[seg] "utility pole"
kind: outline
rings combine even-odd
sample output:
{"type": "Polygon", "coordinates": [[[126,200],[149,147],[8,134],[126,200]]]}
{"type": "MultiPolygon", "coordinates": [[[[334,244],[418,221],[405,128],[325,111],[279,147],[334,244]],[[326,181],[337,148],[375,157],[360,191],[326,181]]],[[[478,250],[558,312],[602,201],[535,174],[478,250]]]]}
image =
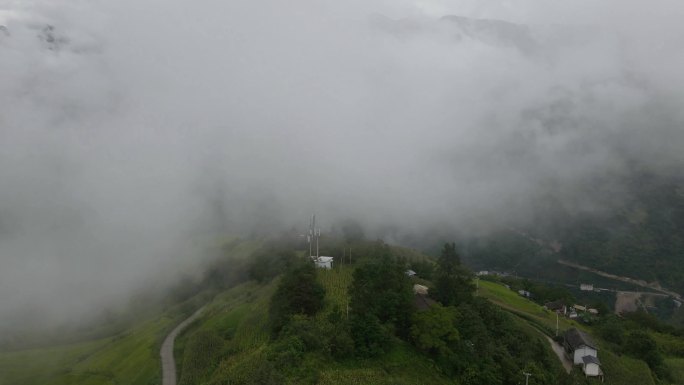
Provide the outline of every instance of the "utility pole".
{"type": "Polygon", "coordinates": [[[556,312],[556,334],[555,332],[556,337],[558,337],[559,327],[559,316],[557,310],[556,312]]]}
{"type": "Polygon", "coordinates": [[[310,251],[309,253],[309,257],[313,257],[312,251],[313,239],[315,236],[315,213],[310,219],[310,224],[308,238],[310,251]]]}
{"type": "Polygon", "coordinates": [[[347,299],[346,312],[346,318],[348,321],[349,315],[349,299],[347,299]]]}
{"type": "Polygon", "coordinates": [[[532,374],[531,373],[523,372],[523,373],[526,377],[526,385],[529,385],[529,378],[532,374]]]}
{"type": "Polygon", "coordinates": [[[319,243],[320,233],[320,229],[318,229],[318,232],[316,238],[316,248],[317,254],[316,252],[316,257],[319,258],[319,243]]]}

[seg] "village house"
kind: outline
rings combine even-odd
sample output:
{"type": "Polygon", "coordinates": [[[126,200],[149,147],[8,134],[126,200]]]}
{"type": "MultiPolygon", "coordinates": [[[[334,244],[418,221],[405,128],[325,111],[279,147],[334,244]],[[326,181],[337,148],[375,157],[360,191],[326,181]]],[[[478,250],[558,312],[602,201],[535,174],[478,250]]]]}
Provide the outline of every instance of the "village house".
{"type": "Polygon", "coordinates": [[[416,272],[412,270],[408,269],[405,273],[408,277],[412,277],[416,276],[416,272]]]}
{"type": "Polygon", "coordinates": [[[585,376],[602,376],[603,374],[600,368],[600,363],[597,356],[598,350],[595,344],[587,334],[575,328],[573,328],[566,331],[564,335],[564,347],[565,353],[568,359],[572,359],[574,365],[581,365],[585,376]]]}
{"type": "Polygon", "coordinates": [[[590,377],[602,376],[602,371],[600,367],[600,362],[598,358],[593,356],[586,356],[582,358],[583,361],[582,365],[582,369],[585,374],[585,376],[590,377]]]}
{"type": "Polygon", "coordinates": [[[566,315],[567,313],[567,307],[561,300],[557,300],[557,301],[548,302],[543,306],[547,309],[561,315],[566,315]]]}
{"type": "Polygon", "coordinates": [[[586,284],[582,283],[581,285],[580,283],[580,290],[583,291],[593,291],[594,289],[593,284],[586,284]]]}
{"type": "Polygon", "coordinates": [[[532,296],[532,295],[529,291],[523,290],[519,290],[518,293],[520,295],[527,298],[531,298],[532,296]]]}

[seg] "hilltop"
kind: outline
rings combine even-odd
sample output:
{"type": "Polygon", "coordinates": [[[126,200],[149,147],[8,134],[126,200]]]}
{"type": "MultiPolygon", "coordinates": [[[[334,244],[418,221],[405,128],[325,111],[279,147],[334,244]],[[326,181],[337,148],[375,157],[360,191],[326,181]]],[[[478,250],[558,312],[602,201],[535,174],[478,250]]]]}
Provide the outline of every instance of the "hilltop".
{"type": "MultiPolygon", "coordinates": [[[[523,371],[531,373],[530,384],[591,384],[576,367],[567,375],[549,340],[554,337],[556,315],[498,283],[479,280],[476,292],[469,272],[460,266],[457,250],[447,244],[438,260],[420,252],[375,241],[328,238],[323,252],[334,257],[333,269],[314,269],[298,239],[285,237],[268,241],[232,241],[221,247],[224,253],[193,290],[187,289],[185,297],[113,336],[42,348],[0,353],[1,384],[104,384],[125,383],[147,385],[161,383],[159,352],[161,342],[174,326],[203,305],[203,313],[178,335],[174,348],[179,385],[202,384],[518,384],[523,371]],[[416,308],[413,284],[428,286],[431,306],[416,308]],[[354,252],[352,262],[342,258],[350,246],[354,252]],[[406,269],[417,271],[417,276],[407,277],[406,269]]],[[[610,338],[612,317],[591,326],[561,319],[561,331],[575,326],[591,334],[597,341],[607,384],[633,384],[636,378],[640,384],[677,384],[684,359],[684,340],[650,323],[648,336],[663,354],[658,362],[633,354],[628,342],[617,343],[610,338]]],[[[626,342],[633,334],[631,323],[618,323],[626,342]]]]}

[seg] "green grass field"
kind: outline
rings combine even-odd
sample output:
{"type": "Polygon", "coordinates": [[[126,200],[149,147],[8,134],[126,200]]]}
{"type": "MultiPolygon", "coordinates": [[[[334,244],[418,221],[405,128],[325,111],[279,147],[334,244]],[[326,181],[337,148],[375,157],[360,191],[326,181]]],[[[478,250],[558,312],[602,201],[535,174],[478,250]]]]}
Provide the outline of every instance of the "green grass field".
{"type": "Polygon", "coordinates": [[[665,360],[665,362],[672,372],[672,376],[675,380],[674,383],[679,385],[684,384],[684,358],[670,358],[665,360]]]}
{"type": "Polygon", "coordinates": [[[177,339],[175,352],[181,384],[188,382],[186,377],[195,379],[199,378],[206,380],[228,376],[237,368],[245,364],[257,354],[260,349],[267,344],[269,338],[268,327],[268,305],[276,284],[277,280],[267,285],[260,285],[255,282],[250,282],[239,285],[216,296],[207,306],[202,316],[182,333],[177,339]],[[221,347],[216,352],[215,357],[196,357],[208,349],[190,350],[184,349],[205,334],[209,334],[220,340],[221,347]],[[207,365],[206,360],[212,361],[207,365]]]}
{"type": "Polygon", "coordinates": [[[347,290],[352,281],[354,268],[353,265],[342,265],[330,270],[322,269],[318,270],[317,274],[317,278],[324,287],[326,291],[325,308],[323,312],[324,313],[337,306],[343,311],[346,309],[349,299],[347,290]]]}
{"type": "MultiPolygon", "coordinates": [[[[498,283],[480,280],[478,294],[479,295],[488,299],[492,302],[505,309],[522,316],[529,321],[535,323],[537,327],[550,336],[555,335],[557,317],[555,313],[547,310],[541,306],[521,296],[517,293],[498,283]]],[[[563,317],[559,317],[558,322],[560,333],[572,327],[587,330],[586,326],[574,321],[563,317]]]]}
{"type": "MultiPolygon", "coordinates": [[[[112,336],[75,343],[67,343],[49,347],[5,352],[0,352],[0,385],[64,385],[71,384],[98,385],[103,384],[152,385],[161,383],[159,349],[164,338],[172,328],[211,298],[214,292],[206,289],[179,303],[172,304],[166,308],[155,304],[143,314],[131,314],[133,319],[138,318],[130,327],[112,336]]],[[[233,237],[222,239],[213,238],[201,241],[201,247],[210,247],[214,249],[227,249],[232,257],[245,258],[261,245],[261,241],[242,241],[233,237]]],[[[249,331],[238,333],[245,338],[264,340],[264,336],[251,336],[249,331]]],[[[254,319],[254,324],[266,322],[262,319],[254,319]]],[[[226,292],[216,298],[224,298],[230,292],[226,292]]],[[[210,307],[208,313],[218,311],[210,307]]],[[[106,329],[108,325],[94,325],[106,329]]]]}
{"type": "Polygon", "coordinates": [[[160,339],[165,335],[172,320],[167,317],[145,323],[122,335],[89,342],[41,349],[37,349],[8,353],[0,353],[0,384],[5,385],[90,384],[94,385],[105,384],[119,384],[146,385],[159,383],[160,369],[158,348],[160,339]]]}

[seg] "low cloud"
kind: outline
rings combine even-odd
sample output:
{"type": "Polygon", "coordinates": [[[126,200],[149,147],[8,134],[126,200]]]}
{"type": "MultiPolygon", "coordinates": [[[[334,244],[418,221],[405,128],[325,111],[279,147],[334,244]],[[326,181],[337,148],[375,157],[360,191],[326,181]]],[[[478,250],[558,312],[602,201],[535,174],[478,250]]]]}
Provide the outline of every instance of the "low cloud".
{"type": "Polygon", "coordinates": [[[198,264],[189,245],[196,234],[265,232],[305,223],[313,210],[328,222],[352,217],[372,229],[390,225],[410,232],[438,222],[462,228],[494,217],[521,222],[539,190],[550,184],[567,194],[567,204],[592,205],[572,192],[589,177],[627,173],[632,161],[662,171],[681,164],[684,45],[680,24],[682,8],[674,1],[644,5],[640,2],[609,1],[587,8],[589,2],[551,5],[542,1],[508,2],[501,1],[443,2],[439,1],[257,2],[107,1],[0,1],[0,130],[0,320],[28,309],[49,316],[81,315],[125,295],[146,279],[172,282],[179,273],[193,271],[198,264]]]}

